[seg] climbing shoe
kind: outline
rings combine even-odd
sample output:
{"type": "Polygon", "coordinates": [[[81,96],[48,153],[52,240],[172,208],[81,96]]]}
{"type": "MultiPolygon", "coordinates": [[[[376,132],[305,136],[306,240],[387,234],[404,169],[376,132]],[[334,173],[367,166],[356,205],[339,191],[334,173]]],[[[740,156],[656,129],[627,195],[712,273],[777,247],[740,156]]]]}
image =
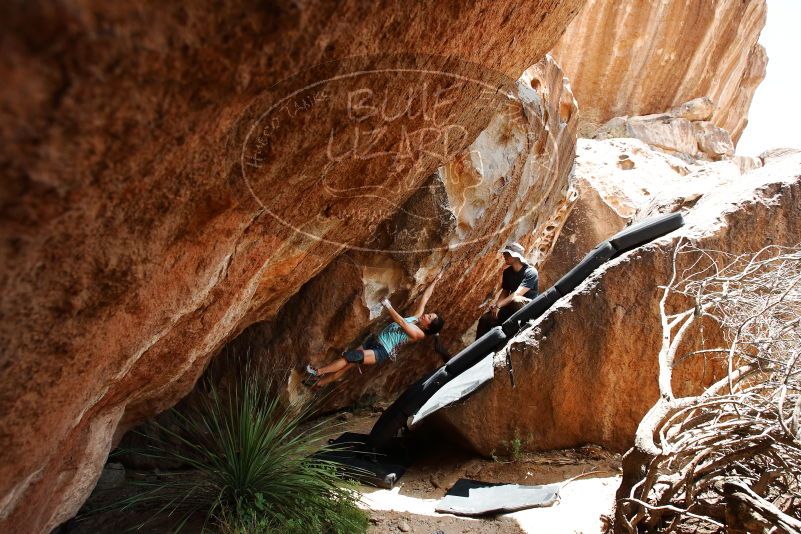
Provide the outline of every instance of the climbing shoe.
{"type": "Polygon", "coordinates": [[[319,371],[314,367],[309,364],[307,364],[305,368],[305,372],[307,373],[307,377],[302,382],[305,386],[310,387],[316,384],[320,378],[319,371]]]}

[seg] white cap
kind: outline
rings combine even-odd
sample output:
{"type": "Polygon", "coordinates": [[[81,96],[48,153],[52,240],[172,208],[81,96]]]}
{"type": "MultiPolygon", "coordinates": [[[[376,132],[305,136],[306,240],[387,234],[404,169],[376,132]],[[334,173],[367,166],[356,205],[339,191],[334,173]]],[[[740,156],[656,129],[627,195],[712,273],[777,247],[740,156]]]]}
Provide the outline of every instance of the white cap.
{"type": "Polygon", "coordinates": [[[501,251],[501,253],[507,253],[523,262],[526,262],[524,255],[525,250],[522,245],[516,242],[513,242],[506,245],[501,251]]]}

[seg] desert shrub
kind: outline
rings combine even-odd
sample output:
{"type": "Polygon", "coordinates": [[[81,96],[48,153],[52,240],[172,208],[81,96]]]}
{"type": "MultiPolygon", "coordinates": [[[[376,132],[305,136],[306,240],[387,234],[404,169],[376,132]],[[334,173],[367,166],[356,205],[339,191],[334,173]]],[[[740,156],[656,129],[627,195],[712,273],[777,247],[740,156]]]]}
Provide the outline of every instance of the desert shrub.
{"type": "Polygon", "coordinates": [[[326,422],[304,427],[304,422],[311,413],[310,405],[299,409],[286,409],[271,392],[271,388],[245,371],[242,378],[223,390],[209,381],[206,392],[189,410],[175,411],[171,428],[161,427],[157,437],[143,453],[188,467],[184,470],[162,474],[160,481],[143,483],[143,490],[121,504],[123,508],[145,504],[156,507],[158,514],[169,513],[177,515],[179,531],[194,514],[205,514],[205,528],[233,534],[279,533],[355,533],[367,531],[367,514],[356,506],[357,495],[352,486],[338,478],[335,464],[315,458],[311,454],[320,449],[325,437],[326,422]]]}

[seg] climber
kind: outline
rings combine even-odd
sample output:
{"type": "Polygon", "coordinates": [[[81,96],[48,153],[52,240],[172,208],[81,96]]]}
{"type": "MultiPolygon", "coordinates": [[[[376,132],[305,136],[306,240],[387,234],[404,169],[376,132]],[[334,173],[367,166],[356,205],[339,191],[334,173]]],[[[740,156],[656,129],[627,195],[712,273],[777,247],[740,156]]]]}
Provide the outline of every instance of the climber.
{"type": "Polygon", "coordinates": [[[489,309],[479,320],[476,332],[476,339],[482,336],[492,328],[499,325],[527,303],[538,295],[538,274],[535,268],[527,263],[524,257],[524,248],[519,244],[514,242],[507,245],[502,251],[505,266],[501,276],[501,286],[490,303],[489,309]]]}
{"type": "Polygon", "coordinates": [[[442,273],[440,273],[424,292],[413,316],[404,318],[392,306],[388,299],[383,299],[382,304],[389,313],[394,322],[381,330],[380,334],[368,336],[358,348],[343,352],[343,356],[331,363],[318,369],[310,365],[306,366],[307,377],[303,384],[322,387],[342,377],[350,369],[358,364],[371,365],[379,364],[389,358],[394,359],[399,349],[406,344],[420,341],[427,336],[436,335],[443,327],[444,321],[439,313],[425,313],[425,307],[442,273]]]}

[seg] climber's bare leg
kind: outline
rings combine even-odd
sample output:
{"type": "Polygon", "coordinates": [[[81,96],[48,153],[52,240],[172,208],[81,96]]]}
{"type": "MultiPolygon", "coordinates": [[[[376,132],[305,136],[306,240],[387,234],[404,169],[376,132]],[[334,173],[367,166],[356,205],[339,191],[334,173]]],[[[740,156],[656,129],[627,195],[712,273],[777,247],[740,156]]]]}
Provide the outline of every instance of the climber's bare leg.
{"type": "Polygon", "coordinates": [[[326,374],[315,383],[315,387],[321,388],[339,379],[345,375],[355,364],[346,363],[346,366],[338,371],[331,373],[326,374]]]}
{"type": "Polygon", "coordinates": [[[329,364],[318,369],[317,371],[320,376],[335,373],[347,368],[349,362],[343,357],[341,357],[329,364]]]}
{"type": "MultiPolygon", "coordinates": [[[[316,384],[317,387],[323,387],[339,379],[357,364],[348,362],[345,358],[341,358],[331,364],[322,368],[318,369],[321,377],[316,384]],[[338,368],[339,369],[332,371],[327,371],[328,368],[338,368]],[[338,365],[343,361],[345,365],[338,365]]],[[[364,353],[364,359],[362,364],[367,365],[374,365],[376,362],[375,351],[358,348],[364,353]]]]}

